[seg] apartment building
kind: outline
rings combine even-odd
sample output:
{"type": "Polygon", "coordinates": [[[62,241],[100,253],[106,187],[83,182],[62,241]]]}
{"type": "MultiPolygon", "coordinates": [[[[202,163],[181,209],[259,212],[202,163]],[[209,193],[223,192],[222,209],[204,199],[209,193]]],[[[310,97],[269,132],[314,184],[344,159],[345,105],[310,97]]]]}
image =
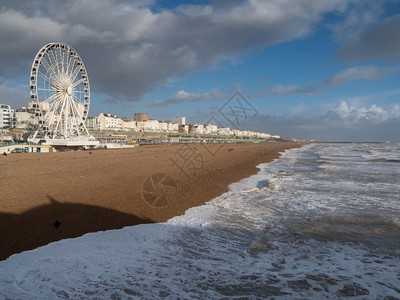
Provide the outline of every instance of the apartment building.
{"type": "Polygon", "coordinates": [[[106,113],[100,113],[98,117],[97,118],[97,124],[98,130],[121,131],[123,127],[123,121],[114,114],[106,113]]]}
{"type": "Polygon", "coordinates": [[[186,123],[186,118],[184,117],[174,117],[173,122],[178,124],[179,125],[185,125],[186,123]]]}
{"type": "Polygon", "coordinates": [[[146,121],[149,120],[149,114],[145,113],[134,113],[134,120],[138,122],[146,121]]]}
{"type": "Polygon", "coordinates": [[[0,104],[0,128],[5,129],[12,129],[16,127],[16,113],[14,109],[13,109],[8,105],[4,104],[0,104]]]}

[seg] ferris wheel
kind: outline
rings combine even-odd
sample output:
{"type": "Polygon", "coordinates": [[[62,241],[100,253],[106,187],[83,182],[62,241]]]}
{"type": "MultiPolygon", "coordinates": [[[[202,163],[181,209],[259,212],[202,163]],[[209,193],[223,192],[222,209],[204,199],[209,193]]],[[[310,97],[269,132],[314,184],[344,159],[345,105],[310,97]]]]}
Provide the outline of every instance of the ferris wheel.
{"type": "Polygon", "coordinates": [[[32,138],[67,139],[72,139],[85,136],[90,138],[85,122],[88,116],[90,101],[90,88],[89,81],[86,69],[79,55],[70,45],[63,43],[49,43],[42,47],[36,55],[32,65],[30,76],[30,98],[34,109],[36,124],[36,130],[32,138]]]}

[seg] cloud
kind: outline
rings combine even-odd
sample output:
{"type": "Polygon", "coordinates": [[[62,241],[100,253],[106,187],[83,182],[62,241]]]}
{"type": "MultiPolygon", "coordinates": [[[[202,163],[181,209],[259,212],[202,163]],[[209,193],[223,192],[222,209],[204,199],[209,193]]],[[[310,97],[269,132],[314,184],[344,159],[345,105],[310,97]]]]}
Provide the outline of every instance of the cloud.
{"type": "Polygon", "coordinates": [[[244,127],[254,130],[277,134],[286,137],[292,137],[336,141],[387,141],[400,142],[400,136],[398,133],[400,130],[400,105],[397,104],[390,107],[385,108],[374,105],[367,107],[356,107],[349,105],[347,102],[343,101],[335,107],[322,114],[312,116],[296,115],[292,116],[260,115],[250,120],[247,124],[243,124],[244,127]]]}
{"type": "Polygon", "coordinates": [[[49,17],[44,17],[35,15],[27,16],[23,12],[17,11],[11,8],[7,9],[0,9],[0,28],[3,28],[0,32],[0,63],[3,65],[0,68],[0,75],[10,76],[10,72],[19,76],[24,72],[28,74],[30,70],[29,68],[36,54],[45,43],[52,41],[64,41],[74,44],[79,40],[89,37],[103,37],[108,34],[104,32],[98,32],[94,29],[80,24],[68,24],[62,23],[49,17]]]}
{"type": "Polygon", "coordinates": [[[357,108],[349,105],[346,101],[342,101],[336,108],[328,112],[327,116],[334,120],[338,120],[345,121],[349,125],[357,125],[366,123],[371,124],[381,124],[386,122],[390,120],[400,120],[400,105],[394,105],[389,109],[385,109],[376,105],[375,104],[369,107],[365,107],[357,108]]]}
{"type": "Polygon", "coordinates": [[[357,9],[349,9],[341,11],[340,14],[343,17],[333,24],[327,26],[332,29],[334,36],[335,40],[341,40],[350,36],[354,36],[358,34],[376,24],[380,22],[380,18],[381,18],[385,11],[384,6],[384,1],[362,1],[357,7],[357,9]]]}
{"type": "Polygon", "coordinates": [[[302,87],[291,85],[287,86],[279,85],[274,85],[270,87],[269,92],[271,94],[279,95],[298,94],[317,94],[318,92],[315,88],[311,87],[302,87]]]}
{"type": "Polygon", "coordinates": [[[0,81],[0,103],[4,104],[8,104],[12,106],[14,108],[22,106],[27,104],[29,98],[29,94],[25,91],[25,89],[27,87],[19,85],[14,82],[10,81],[0,81]]]}
{"type": "Polygon", "coordinates": [[[384,78],[400,70],[400,67],[385,67],[363,66],[357,66],[355,67],[348,68],[338,73],[325,81],[325,85],[328,87],[331,87],[343,84],[352,81],[362,79],[375,80],[379,80],[384,78]]]}
{"type": "Polygon", "coordinates": [[[398,15],[387,19],[375,26],[362,31],[354,35],[351,35],[343,41],[337,54],[337,58],[345,61],[351,63],[369,60],[373,60],[400,61],[400,15],[398,15]]]}
{"type": "Polygon", "coordinates": [[[218,90],[214,89],[204,93],[192,93],[182,90],[180,90],[173,95],[169,98],[165,100],[158,100],[151,102],[147,103],[143,103],[142,106],[150,107],[153,106],[165,106],[169,105],[200,101],[205,100],[226,100],[229,96],[219,92],[218,90]]]}
{"type": "Polygon", "coordinates": [[[71,44],[79,53],[86,65],[91,83],[92,90],[119,101],[139,101],[143,95],[164,83],[181,76],[219,63],[224,60],[234,61],[251,50],[264,48],[271,45],[304,37],[312,33],[313,24],[321,20],[326,13],[343,10],[351,0],[345,1],[340,0],[270,1],[253,0],[237,1],[215,1],[210,4],[192,5],[180,5],[173,9],[160,8],[155,1],[141,1],[137,2],[104,0],[66,1],[41,1],[34,4],[3,0],[0,12],[0,76],[16,77],[27,76],[33,59],[38,50],[45,44],[52,41],[59,41],[71,44]]]}
{"type": "MultiPolygon", "coordinates": [[[[202,93],[196,93],[188,92],[184,90],[180,90],[173,95],[169,98],[165,100],[158,100],[146,103],[136,104],[142,106],[146,107],[159,106],[164,106],[184,103],[195,102],[206,100],[228,100],[232,95],[230,94],[241,91],[242,87],[240,83],[234,83],[231,87],[232,93],[228,94],[221,93],[218,89],[213,89],[209,91],[202,93]]],[[[315,94],[318,92],[316,89],[309,87],[300,87],[291,85],[289,86],[277,85],[273,85],[268,89],[255,92],[249,94],[249,98],[257,99],[270,94],[280,95],[297,94],[315,94]]],[[[115,101],[111,102],[114,103],[115,101]]]]}
{"type": "Polygon", "coordinates": [[[249,98],[257,99],[269,95],[293,95],[306,94],[311,95],[318,94],[319,91],[315,88],[310,86],[306,87],[302,87],[293,85],[272,85],[266,89],[261,90],[250,93],[248,95],[249,98]]]}

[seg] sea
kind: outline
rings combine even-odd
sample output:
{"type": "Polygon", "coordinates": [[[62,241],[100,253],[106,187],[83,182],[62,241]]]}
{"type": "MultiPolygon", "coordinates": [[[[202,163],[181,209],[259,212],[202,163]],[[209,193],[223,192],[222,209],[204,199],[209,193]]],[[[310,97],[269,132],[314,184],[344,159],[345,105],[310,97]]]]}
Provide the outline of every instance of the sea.
{"type": "Polygon", "coordinates": [[[257,174],[230,185],[229,191],[201,206],[189,209],[183,216],[173,218],[165,223],[139,225],[121,229],[87,234],[78,238],[64,240],[12,256],[0,263],[0,299],[348,299],[400,299],[400,144],[380,143],[312,143],[297,149],[288,150],[272,163],[258,165],[260,170],[257,174]]]}

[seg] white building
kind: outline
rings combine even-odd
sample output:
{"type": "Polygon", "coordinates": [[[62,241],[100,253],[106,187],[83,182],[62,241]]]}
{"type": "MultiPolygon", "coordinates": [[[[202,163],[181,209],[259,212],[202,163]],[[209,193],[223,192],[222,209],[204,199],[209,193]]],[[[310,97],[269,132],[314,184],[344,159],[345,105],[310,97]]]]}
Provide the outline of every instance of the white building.
{"type": "Polygon", "coordinates": [[[145,131],[146,129],[145,130],[146,125],[146,121],[137,121],[136,124],[137,131],[145,131]]]}
{"type": "Polygon", "coordinates": [[[35,111],[31,109],[29,109],[24,106],[21,108],[16,110],[16,128],[22,129],[26,129],[31,128],[34,126],[35,122],[35,111]]]}
{"type": "Polygon", "coordinates": [[[137,128],[136,121],[129,121],[123,120],[122,125],[122,130],[127,131],[136,131],[137,128]]]}
{"type": "Polygon", "coordinates": [[[49,103],[45,102],[39,102],[41,103],[33,102],[29,102],[28,105],[28,110],[35,110],[39,108],[43,112],[45,112],[49,110],[49,103]]]}
{"type": "Polygon", "coordinates": [[[120,131],[122,130],[123,125],[123,121],[114,114],[106,113],[100,113],[97,117],[97,126],[98,130],[120,131]]]}
{"type": "Polygon", "coordinates": [[[217,134],[218,132],[218,127],[216,125],[210,124],[205,124],[204,133],[209,134],[217,134]]]}
{"type": "Polygon", "coordinates": [[[179,127],[178,123],[172,122],[168,122],[168,131],[171,132],[177,132],[179,131],[179,127]]]}
{"type": "Polygon", "coordinates": [[[98,130],[97,119],[97,117],[88,117],[85,122],[85,124],[88,130],[98,130]]]}
{"type": "Polygon", "coordinates": [[[242,136],[244,136],[249,137],[250,135],[250,131],[244,130],[242,132],[242,136]]]}
{"type": "Polygon", "coordinates": [[[164,121],[159,121],[159,131],[162,132],[167,132],[168,130],[168,123],[164,121]]]}
{"type": "Polygon", "coordinates": [[[238,137],[239,137],[243,136],[243,132],[242,131],[237,129],[233,129],[232,132],[232,134],[238,137]]]}
{"type": "Polygon", "coordinates": [[[184,117],[174,117],[173,122],[178,123],[178,125],[186,125],[186,118],[184,117]]]}
{"type": "Polygon", "coordinates": [[[147,120],[145,121],[137,121],[137,130],[140,131],[144,131],[155,132],[159,131],[159,121],[157,120],[147,120]]]}
{"type": "Polygon", "coordinates": [[[205,133],[204,132],[204,125],[202,124],[195,124],[193,125],[197,127],[196,133],[201,134],[205,133]]]}
{"type": "Polygon", "coordinates": [[[0,128],[7,129],[12,129],[16,127],[16,115],[15,110],[10,107],[9,105],[1,104],[0,105],[0,128]]]}
{"type": "Polygon", "coordinates": [[[266,133],[262,133],[262,136],[260,137],[267,139],[268,139],[272,136],[271,135],[266,133]]]}
{"type": "Polygon", "coordinates": [[[232,133],[229,127],[220,127],[222,128],[218,128],[218,135],[222,135],[227,136],[231,135],[232,133]]]}

